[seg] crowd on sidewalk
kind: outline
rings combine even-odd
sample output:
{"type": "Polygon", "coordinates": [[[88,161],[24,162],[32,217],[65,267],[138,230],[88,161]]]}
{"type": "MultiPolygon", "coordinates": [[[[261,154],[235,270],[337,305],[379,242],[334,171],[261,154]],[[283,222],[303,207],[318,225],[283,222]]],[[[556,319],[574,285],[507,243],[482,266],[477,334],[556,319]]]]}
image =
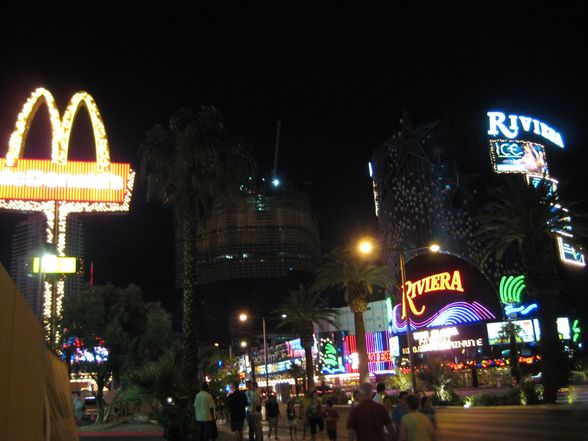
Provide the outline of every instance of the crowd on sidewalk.
{"type": "MultiPolygon", "coordinates": [[[[397,406],[392,406],[392,397],[386,395],[384,384],[378,383],[375,394],[370,383],[364,383],[353,393],[353,399],[345,424],[347,441],[436,441],[436,426],[435,413],[428,396],[409,395],[405,392],[400,392],[397,406]]],[[[282,415],[275,394],[270,394],[264,404],[256,382],[246,381],[246,391],[239,390],[239,383],[235,381],[227,398],[227,405],[231,431],[234,435],[236,441],[243,441],[245,427],[248,427],[248,441],[262,441],[265,435],[271,440],[272,436],[278,441],[278,423],[282,415]],[[265,406],[268,430],[265,434],[262,425],[262,406],[265,406]]],[[[316,390],[312,390],[299,399],[292,398],[287,402],[285,414],[289,441],[296,441],[301,434],[304,441],[308,433],[310,441],[323,440],[324,432],[329,441],[337,441],[337,427],[340,416],[330,399],[323,404],[316,390]]],[[[208,441],[218,438],[214,412],[215,404],[206,384],[197,395],[194,402],[196,418],[199,427],[200,441],[208,441]]]]}

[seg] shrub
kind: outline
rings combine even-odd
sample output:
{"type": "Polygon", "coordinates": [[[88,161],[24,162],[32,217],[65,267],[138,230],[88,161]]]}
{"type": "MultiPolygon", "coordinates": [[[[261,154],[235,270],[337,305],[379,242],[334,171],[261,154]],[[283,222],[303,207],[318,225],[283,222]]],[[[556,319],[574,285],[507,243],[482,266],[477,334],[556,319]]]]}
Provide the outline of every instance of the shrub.
{"type": "Polygon", "coordinates": [[[521,393],[519,389],[513,388],[506,393],[497,395],[491,394],[477,394],[469,396],[464,399],[464,403],[467,407],[474,406],[490,406],[513,405],[517,405],[521,404],[521,393]]]}

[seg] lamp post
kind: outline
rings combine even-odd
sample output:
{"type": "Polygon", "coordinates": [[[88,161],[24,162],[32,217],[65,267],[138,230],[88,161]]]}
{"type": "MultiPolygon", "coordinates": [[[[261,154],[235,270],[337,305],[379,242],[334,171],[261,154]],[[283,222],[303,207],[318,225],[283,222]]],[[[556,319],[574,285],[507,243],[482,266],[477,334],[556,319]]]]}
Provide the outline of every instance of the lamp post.
{"type": "Polygon", "coordinates": [[[416,379],[413,358],[413,344],[410,326],[410,308],[405,308],[408,303],[405,297],[406,273],[404,254],[405,252],[418,251],[427,249],[433,252],[440,252],[440,247],[436,244],[432,244],[431,246],[406,249],[396,249],[399,253],[399,262],[401,278],[401,283],[402,303],[403,313],[406,317],[407,329],[407,339],[408,351],[409,365],[411,376],[411,381],[412,393],[416,392],[416,379]]]}
{"type": "MultiPolygon", "coordinates": [[[[266,322],[265,317],[262,317],[262,330],[263,336],[264,356],[265,374],[266,390],[269,390],[269,383],[268,360],[267,340],[266,327],[266,322]]],[[[243,322],[247,321],[249,317],[246,313],[241,313],[239,316],[239,321],[243,322]]],[[[254,376],[254,371],[253,374],[254,376]]]]}
{"type": "MultiPolygon", "coordinates": [[[[408,303],[405,298],[406,273],[404,253],[423,250],[428,250],[435,253],[440,251],[440,246],[437,244],[432,244],[427,247],[419,247],[406,249],[398,248],[391,249],[399,253],[399,262],[401,278],[401,288],[403,307],[403,315],[406,316],[407,326],[407,338],[409,365],[411,373],[411,384],[413,394],[416,390],[416,378],[414,368],[412,345],[413,347],[412,336],[410,330],[410,309],[405,306],[408,303]]],[[[356,248],[359,254],[365,257],[372,257],[376,251],[375,241],[371,238],[367,237],[359,241],[356,248]]]]}

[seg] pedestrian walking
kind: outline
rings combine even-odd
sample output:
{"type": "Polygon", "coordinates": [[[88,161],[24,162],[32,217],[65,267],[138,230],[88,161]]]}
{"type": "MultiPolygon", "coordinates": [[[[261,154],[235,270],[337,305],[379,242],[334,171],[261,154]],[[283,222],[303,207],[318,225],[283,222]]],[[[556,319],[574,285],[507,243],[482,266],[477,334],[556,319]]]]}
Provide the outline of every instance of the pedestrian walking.
{"type": "Polygon", "coordinates": [[[231,431],[234,433],[236,441],[243,441],[243,434],[244,422],[246,415],[246,409],[248,402],[245,393],[239,389],[239,381],[234,381],[232,387],[232,391],[227,398],[227,405],[229,410],[231,431]]]}
{"type": "Polygon", "coordinates": [[[245,392],[248,402],[246,410],[246,416],[248,427],[249,441],[254,441],[256,438],[256,427],[254,419],[256,412],[257,407],[259,406],[260,425],[261,423],[261,397],[258,391],[258,386],[256,382],[248,380],[246,381],[247,391],[245,392]]]}
{"type": "Polygon", "coordinates": [[[391,418],[383,405],[376,403],[372,400],[372,387],[370,383],[363,383],[360,387],[360,402],[350,410],[347,420],[346,425],[348,432],[348,441],[385,441],[384,432],[384,427],[386,427],[389,433],[393,433],[393,428],[391,418]]]}
{"type": "Polygon", "coordinates": [[[322,408],[320,399],[316,391],[312,391],[310,395],[310,402],[307,411],[307,415],[308,423],[310,427],[311,437],[311,441],[315,440],[318,431],[321,441],[322,439],[322,433],[324,429],[323,420],[322,408]]]}
{"type": "Polygon", "coordinates": [[[409,394],[405,391],[401,391],[399,394],[399,401],[397,405],[393,408],[392,413],[392,421],[394,428],[396,434],[399,434],[401,418],[407,413],[407,409],[406,400],[409,394]]]}
{"type": "Polygon", "coordinates": [[[328,399],[326,403],[327,407],[323,413],[323,420],[324,418],[327,434],[330,441],[336,441],[337,437],[337,423],[339,419],[339,415],[337,411],[333,407],[333,401],[328,399]]]}
{"type": "Polygon", "coordinates": [[[287,422],[289,431],[290,439],[292,441],[295,439],[297,430],[296,425],[297,425],[296,418],[296,412],[294,399],[291,398],[288,402],[286,410],[287,422]]]}
{"type": "Polygon", "coordinates": [[[306,431],[309,424],[308,422],[307,411],[310,404],[310,400],[309,393],[307,393],[301,398],[299,406],[299,413],[298,411],[299,420],[303,433],[302,439],[304,440],[306,436],[306,431]]]}
{"type": "Polygon", "coordinates": [[[418,411],[419,407],[419,398],[414,395],[410,395],[406,398],[407,412],[401,419],[399,441],[436,441],[435,429],[429,417],[418,411]]]}
{"type": "Polygon", "coordinates": [[[81,425],[83,416],[84,405],[84,401],[81,397],[81,392],[77,391],[74,396],[73,403],[74,416],[76,424],[77,425],[81,425]]]}
{"type": "Polygon", "coordinates": [[[272,430],[273,430],[276,441],[278,438],[277,429],[278,431],[278,422],[280,415],[279,405],[277,401],[274,393],[270,394],[270,395],[266,404],[266,415],[268,422],[269,429],[267,438],[271,440],[272,430]]]}
{"type": "Polygon", "coordinates": [[[208,441],[216,439],[215,433],[215,417],[214,413],[215,405],[214,401],[210,393],[208,384],[204,382],[201,387],[201,391],[196,396],[194,401],[195,415],[198,427],[199,441],[208,441]]]}
{"type": "Polygon", "coordinates": [[[385,384],[383,383],[378,383],[376,387],[376,393],[373,398],[373,401],[380,404],[384,405],[385,391],[385,384]]]}
{"type": "Polygon", "coordinates": [[[253,415],[252,417],[254,426],[255,438],[256,441],[263,441],[262,418],[262,408],[261,404],[258,404],[254,409],[253,415]]]}

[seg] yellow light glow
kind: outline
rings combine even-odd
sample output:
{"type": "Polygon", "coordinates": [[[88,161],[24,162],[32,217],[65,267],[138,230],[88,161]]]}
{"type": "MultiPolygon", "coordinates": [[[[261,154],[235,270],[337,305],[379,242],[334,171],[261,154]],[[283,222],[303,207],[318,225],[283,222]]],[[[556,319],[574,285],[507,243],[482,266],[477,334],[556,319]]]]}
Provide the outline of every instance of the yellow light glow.
{"type": "Polygon", "coordinates": [[[248,315],[244,313],[241,313],[239,316],[239,320],[243,322],[247,320],[248,319],[248,315]]]}
{"type": "Polygon", "coordinates": [[[247,346],[247,342],[245,341],[241,341],[240,346],[244,348],[247,346]]]}
{"type": "Polygon", "coordinates": [[[374,247],[371,241],[367,240],[362,240],[358,245],[357,250],[362,254],[367,255],[372,253],[374,249],[374,247]]]}
{"type": "Polygon", "coordinates": [[[429,249],[431,252],[435,252],[435,253],[440,251],[440,246],[437,244],[432,244],[429,248],[429,249]]]}
{"type": "Polygon", "coordinates": [[[72,274],[77,272],[77,259],[74,257],[62,257],[54,255],[45,255],[45,256],[33,258],[33,273],[58,274],[72,274]]]}

